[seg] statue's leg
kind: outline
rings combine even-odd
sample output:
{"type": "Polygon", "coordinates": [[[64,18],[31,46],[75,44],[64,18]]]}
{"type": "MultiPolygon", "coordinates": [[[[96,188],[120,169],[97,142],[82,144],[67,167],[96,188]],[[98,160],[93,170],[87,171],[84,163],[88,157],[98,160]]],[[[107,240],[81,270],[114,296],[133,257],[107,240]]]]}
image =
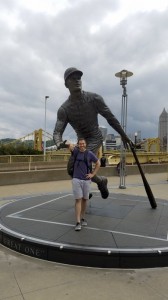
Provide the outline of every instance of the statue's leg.
{"type": "Polygon", "coordinates": [[[103,199],[104,199],[108,198],[109,194],[109,192],[107,186],[108,182],[107,178],[103,176],[98,176],[96,175],[92,178],[92,182],[96,183],[103,199]]]}
{"type": "MultiPolygon", "coordinates": [[[[108,188],[107,187],[108,181],[106,177],[102,176],[95,175],[92,179],[92,182],[96,183],[103,199],[104,199],[108,198],[109,194],[108,188]]],[[[96,151],[93,152],[95,153],[97,157],[99,157],[98,155],[99,149],[96,151]]]]}

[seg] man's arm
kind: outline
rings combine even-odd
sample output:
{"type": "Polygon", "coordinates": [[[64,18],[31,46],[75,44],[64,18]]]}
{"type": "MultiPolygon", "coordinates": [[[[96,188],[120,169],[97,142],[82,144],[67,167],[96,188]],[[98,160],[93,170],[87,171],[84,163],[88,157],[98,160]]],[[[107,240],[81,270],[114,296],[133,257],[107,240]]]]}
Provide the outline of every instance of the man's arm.
{"type": "Polygon", "coordinates": [[[95,165],[94,169],[92,173],[93,177],[92,175],[93,178],[97,173],[100,167],[100,163],[99,158],[95,164],[95,165]]]}
{"type": "Polygon", "coordinates": [[[100,160],[96,157],[94,153],[91,152],[92,157],[91,160],[94,164],[94,170],[88,174],[87,174],[86,178],[89,178],[90,179],[94,177],[97,173],[100,167],[100,160]]]}
{"type": "Polygon", "coordinates": [[[70,151],[73,152],[74,149],[76,145],[72,144],[70,141],[66,141],[66,143],[65,143],[70,151]]]}

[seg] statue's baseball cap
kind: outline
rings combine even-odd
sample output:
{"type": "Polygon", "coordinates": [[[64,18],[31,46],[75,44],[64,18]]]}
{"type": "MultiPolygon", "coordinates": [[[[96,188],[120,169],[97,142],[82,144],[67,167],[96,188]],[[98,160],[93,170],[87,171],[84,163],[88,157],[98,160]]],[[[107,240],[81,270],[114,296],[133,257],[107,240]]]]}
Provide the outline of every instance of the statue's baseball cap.
{"type": "Polygon", "coordinates": [[[64,75],[64,80],[66,81],[70,75],[72,75],[74,73],[79,73],[81,77],[83,74],[83,72],[74,67],[69,67],[71,68],[66,69],[64,75]]]}

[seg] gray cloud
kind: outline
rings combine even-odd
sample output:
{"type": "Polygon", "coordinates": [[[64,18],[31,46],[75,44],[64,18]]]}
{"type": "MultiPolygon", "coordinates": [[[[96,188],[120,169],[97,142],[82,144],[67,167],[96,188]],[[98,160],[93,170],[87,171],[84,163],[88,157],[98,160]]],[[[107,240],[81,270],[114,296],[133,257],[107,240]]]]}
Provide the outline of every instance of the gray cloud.
{"type": "MultiPolygon", "coordinates": [[[[1,69],[0,74],[0,98],[1,106],[0,117],[1,123],[0,138],[9,137],[21,137],[39,128],[44,128],[44,99],[46,94],[50,96],[47,102],[47,130],[52,134],[55,123],[57,109],[68,96],[68,90],[64,87],[63,74],[65,69],[70,66],[76,66],[83,70],[83,89],[100,93],[120,121],[122,91],[118,78],[115,77],[115,73],[125,68],[135,73],[128,81],[127,89],[128,95],[128,123],[127,130],[130,134],[141,129],[142,137],[157,137],[158,122],[159,116],[165,106],[167,110],[167,96],[166,89],[167,85],[168,31],[168,10],[163,11],[139,12],[127,17],[115,25],[107,25],[105,21],[107,14],[117,12],[119,8],[119,1],[107,0],[105,6],[100,0],[82,1],[69,1],[69,5],[58,13],[50,15],[43,12],[34,12],[15,1],[8,0],[0,4],[1,45],[0,52],[1,69]],[[16,22],[12,25],[5,16],[9,12],[16,22]],[[91,32],[92,26],[97,26],[97,31],[91,32]]],[[[100,124],[107,126],[107,122],[101,117],[100,124]]],[[[68,128],[65,135],[69,134],[72,130],[68,128]]],[[[113,132],[108,126],[109,132],[113,132]]]]}

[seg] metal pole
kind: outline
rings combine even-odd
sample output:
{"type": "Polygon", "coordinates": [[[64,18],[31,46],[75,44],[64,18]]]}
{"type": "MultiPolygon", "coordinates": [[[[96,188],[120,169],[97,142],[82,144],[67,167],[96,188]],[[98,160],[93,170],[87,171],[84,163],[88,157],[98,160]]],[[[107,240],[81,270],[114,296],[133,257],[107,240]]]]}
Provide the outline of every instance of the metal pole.
{"type": "MultiPolygon", "coordinates": [[[[120,78],[120,85],[122,85],[123,91],[122,99],[121,116],[121,125],[125,133],[126,133],[127,125],[127,94],[126,90],[127,78],[128,77],[132,76],[134,74],[132,72],[125,70],[123,70],[115,74],[115,76],[120,78]]],[[[125,183],[125,174],[126,156],[126,150],[124,146],[123,141],[121,141],[120,161],[120,183],[119,187],[120,189],[124,189],[126,188],[125,183]]]]}
{"type": "Polygon", "coordinates": [[[168,111],[167,113],[167,153],[168,151],[168,111]]]}
{"type": "MultiPolygon", "coordinates": [[[[126,149],[124,147],[123,141],[121,141],[120,161],[120,183],[119,187],[120,189],[124,189],[126,188],[125,183],[125,171],[126,153],[126,149]]],[[[126,89],[125,85],[121,86],[123,87],[122,104],[121,115],[121,125],[124,131],[125,132],[126,132],[127,120],[127,96],[126,89]]]]}
{"type": "Polygon", "coordinates": [[[49,97],[50,96],[45,96],[45,124],[44,137],[44,158],[46,154],[46,104],[47,100],[49,97]]]}

